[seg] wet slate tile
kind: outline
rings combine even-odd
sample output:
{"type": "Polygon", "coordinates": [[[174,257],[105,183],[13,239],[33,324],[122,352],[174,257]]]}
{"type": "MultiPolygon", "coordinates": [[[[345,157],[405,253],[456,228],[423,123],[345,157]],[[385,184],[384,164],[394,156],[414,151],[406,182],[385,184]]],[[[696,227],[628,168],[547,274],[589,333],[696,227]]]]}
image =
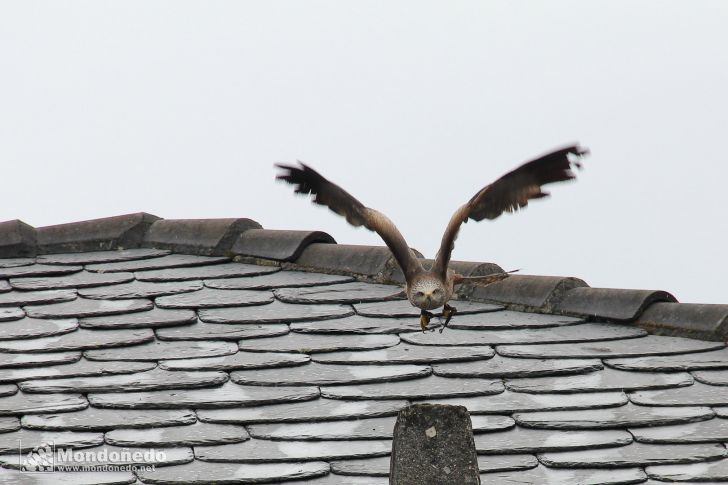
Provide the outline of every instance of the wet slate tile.
{"type": "Polygon", "coordinates": [[[639,328],[616,324],[586,323],[559,327],[528,329],[486,330],[461,330],[449,329],[443,333],[433,332],[401,334],[402,340],[417,345],[435,345],[439,346],[476,345],[529,344],[539,344],[545,342],[581,342],[597,340],[626,339],[646,335],[645,331],[639,328]]]}
{"type": "Polygon", "coordinates": [[[129,347],[111,349],[89,350],[84,353],[85,357],[91,360],[155,361],[162,357],[166,359],[179,359],[229,355],[237,352],[237,348],[234,343],[221,341],[165,341],[155,340],[146,344],[129,347]]]}
{"type": "Polygon", "coordinates": [[[28,316],[39,318],[64,318],[73,317],[77,318],[119,314],[149,310],[153,308],[153,304],[150,300],[142,299],[116,300],[94,300],[82,298],[78,298],[69,302],[32,306],[26,307],[25,310],[28,316]]]}
{"type": "Polygon", "coordinates": [[[710,485],[704,482],[713,481],[723,482],[728,481],[728,459],[725,458],[720,460],[700,463],[673,465],[660,465],[647,467],[645,470],[649,477],[663,481],[670,482],[700,482],[706,485],[710,485]]]}
{"type": "Polygon", "coordinates": [[[15,453],[16,460],[19,449],[23,452],[29,451],[43,443],[55,442],[55,445],[60,448],[80,448],[94,446],[103,443],[104,437],[102,433],[59,431],[48,431],[22,429],[12,432],[0,434],[0,453],[15,453]]]}
{"type": "Polygon", "coordinates": [[[233,307],[259,305],[263,305],[273,302],[272,292],[262,291],[234,290],[221,290],[206,288],[190,293],[184,293],[175,295],[160,297],[155,300],[157,306],[161,308],[206,308],[233,307]]]}
{"type": "Polygon", "coordinates": [[[686,386],[690,386],[693,382],[692,376],[686,372],[668,373],[650,373],[625,371],[606,368],[602,370],[590,373],[565,376],[508,379],[506,383],[507,388],[513,391],[532,393],[562,393],[623,390],[659,389],[686,386]]]}
{"type": "Polygon", "coordinates": [[[728,441],[728,420],[719,418],[716,418],[698,422],[665,426],[631,427],[629,430],[633,435],[636,441],[647,443],[690,443],[713,442],[724,442],[728,441]]]}
{"type": "Polygon", "coordinates": [[[478,456],[478,465],[481,473],[494,472],[500,472],[532,469],[538,466],[538,461],[535,456],[528,454],[515,454],[511,455],[482,455],[478,456]]]}
{"type": "Polygon", "coordinates": [[[0,308],[0,322],[4,322],[16,320],[23,318],[25,316],[25,312],[20,308],[3,307],[5,308],[0,308]]]}
{"type": "MultiPolygon", "coordinates": [[[[409,317],[418,318],[420,314],[420,310],[412,306],[408,300],[396,300],[392,301],[354,304],[354,306],[357,314],[370,317],[409,317]]],[[[458,318],[463,315],[474,313],[496,312],[504,309],[504,307],[497,305],[467,301],[451,301],[450,303],[457,308],[458,318]]],[[[433,311],[437,315],[441,314],[436,311],[433,311]]]]}
{"type": "Polygon", "coordinates": [[[153,391],[89,394],[88,399],[92,406],[128,409],[181,408],[212,408],[242,406],[251,406],[308,400],[317,398],[319,394],[318,388],[312,387],[292,387],[242,386],[228,382],[219,387],[185,390],[153,391]]]}
{"type": "Polygon", "coordinates": [[[155,447],[184,446],[206,446],[242,442],[250,438],[244,426],[198,422],[190,425],[142,429],[119,429],[106,432],[105,439],[108,444],[118,446],[140,447],[147,446],[155,447]]]}
{"type": "Polygon", "coordinates": [[[134,281],[120,284],[83,289],[79,289],[79,295],[85,298],[96,299],[119,299],[152,298],[163,296],[172,295],[197,291],[203,288],[202,282],[198,280],[191,280],[182,282],[169,282],[157,283],[138,281],[134,281]]]}
{"type": "Polygon", "coordinates": [[[471,420],[472,428],[474,433],[482,433],[513,428],[515,425],[515,421],[510,416],[488,415],[472,415],[471,420]]]}
{"type": "Polygon", "coordinates": [[[368,384],[322,387],[321,392],[323,397],[335,399],[423,399],[462,396],[485,395],[497,394],[503,392],[504,388],[500,380],[493,380],[478,378],[471,379],[461,378],[446,378],[435,376],[431,376],[423,378],[377,384],[368,384]]]}
{"type": "Polygon", "coordinates": [[[6,417],[0,417],[0,433],[5,433],[13,431],[20,429],[20,422],[19,418],[12,416],[8,416],[6,417]]]}
{"type": "Polygon", "coordinates": [[[231,409],[207,410],[201,410],[197,412],[199,420],[208,422],[254,424],[263,423],[298,422],[307,422],[371,418],[389,416],[396,416],[400,409],[408,405],[406,401],[347,401],[324,399],[317,399],[310,401],[231,409]]]}
{"type": "Polygon", "coordinates": [[[488,346],[449,347],[437,348],[399,343],[401,344],[383,349],[364,351],[345,351],[316,354],[311,357],[315,362],[345,364],[357,364],[424,363],[459,362],[453,366],[460,366],[461,362],[479,359],[489,359],[495,355],[494,349],[488,346]]]}
{"type": "Polygon", "coordinates": [[[2,258],[0,261],[0,268],[10,268],[15,267],[32,265],[36,262],[36,258],[2,258]]]}
{"type": "Polygon", "coordinates": [[[530,313],[504,310],[494,312],[465,315],[459,315],[450,322],[449,327],[456,329],[490,329],[527,328],[537,328],[561,326],[585,322],[581,319],[565,316],[530,313]]]}
{"type": "Polygon", "coordinates": [[[192,410],[182,409],[163,410],[147,409],[112,409],[89,407],[78,411],[47,414],[23,415],[22,420],[23,428],[51,430],[96,431],[106,431],[118,428],[144,428],[168,426],[178,426],[196,423],[196,415],[192,410]]]}
{"type": "Polygon", "coordinates": [[[157,366],[155,363],[140,362],[117,362],[113,361],[105,362],[96,362],[83,359],[75,362],[62,365],[38,367],[0,369],[0,382],[10,382],[33,379],[45,379],[88,376],[107,376],[119,374],[126,374],[150,370],[157,366]]]}
{"type": "Polygon", "coordinates": [[[78,361],[81,357],[81,352],[51,352],[47,353],[4,354],[0,360],[0,369],[17,368],[41,366],[69,363],[78,361]]]}
{"type": "Polygon", "coordinates": [[[171,254],[165,256],[148,259],[94,264],[86,266],[86,270],[97,272],[131,272],[165,268],[191,267],[222,263],[229,261],[228,257],[215,257],[175,254],[171,254]]]}
{"type": "Polygon", "coordinates": [[[195,454],[197,458],[204,461],[239,462],[269,462],[302,460],[306,461],[339,459],[344,458],[358,458],[390,455],[391,449],[391,440],[321,441],[273,441],[252,439],[244,442],[226,445],[195,448],[195,454]]]}
{"type": "Polygon", "coordinates": [[[149,341],[154,338],[153,332],[147,329],[127,330],[93,330],[79,329],[72,332],[55,336],[18,340],[0,340],[0,352],[45,352],[87,349],[103,347],[114,347],[132,345],[149,341]]]}
{"type": "Polygon", "coordinates": [[[703,352],[698,352],[664,356],[653,356],[615,359],[609,359],[605,360],[605,364],[614,368],[624,370],[653,371],[657,372],[672,371],[728,368],[728,349],[723,348],[718,350],[703,352]]]}
{"type": "Polygon", "coordinates": [[[706,384],[722,386],[728,386],[728,370],[704,370],[702,371],[694,371],[691,373],[696,380],[702,383],[706,384]]]}
{"type": "Polygon", "coordinates": [[[12,288],[9,283],[5,280],[0,280],[0,293],[3,293],[8,292],[12,290],[12,288]]]}
{"type": "Polygon", "coordinates": [[[551,453],[545,453],[539,456],[539,460],[546,466],[561,468],[588,467],[611,468],[658,465],[665,464],[693,463],[720,458],[726,456],[726,448],[721,444],[716,443],[706,444],[655,444],[633,443],[628,446],[597,450],[587,450],[551,453]]]}
{"type": "Polygon", "coordinates": [[[24,392],[43,393],[73,392],[84,393],[147,391],[169,389],[189,389],[221,385],[228,380],[228,376],[225,372],[217,371],[198,372],[178,371],[170,371],[156,368],[148,371],[118,375],[32,380],[21,382],[20,387],[24,392]]]}
{"type": "Polygon", "coordinates": [[[607,470],[603,469],[552,469],[542,466],[530,470],[488,473],[481,474],[481,482],[490,485],[546,485],[622,485],[642,483],[646,478],[645,473],[639,468],[631,468],[607,470]]]}
{"type": "Polygon", "coordinates": [[[159,362],[161,368],[169,370],[217,370],[258,369],[288,367],[305,364],[311,360],[307,354],[293,353],[261,352],[239,352],[231,355],[216,357],[206,357],[190,359],[167,360],[163,360],[159,362]]]}
{"type": "Polygon", "coordinates": [[[630,394],[630,400],[634,403],[640,405],[667,406],[715,406],[728,405],[728,387],[722,386],[712,386],[696,382],[691,386],[683,388],[676,388],[660,390],[647,390],[634,392],[630,394]]]}
{"type": "Polygon", "coordinates": [[[378,301],[383,301],[403,298],[401,294],[402,288],[397,286],[365,283],[359,282],[351,282],[333,285],[299,288],[282,288],[274,291],[276,298],[284,302],[300,304],[339,303],[347,304],[378,301]]]}
{"type": "Polygon", "coordinates": [[[83,265],[88,264],[102,263],[145,259],[163,256],[170,254],[170,251],[150,248],[139,248],[135,249],[127,249],[108,251],[99,251],[75,253],[68,253],[41,255],[37,257],[37,262],[47,264],[83,265]]]}
{"type": "Polygon", "coordinates": [[[707,420],[711,419],[714,415],[711,409],[706,407],[660,407],[638,406],[629,403],[625,406],[604,409],[546,412],[518,413],[513,416],[520,426],[544,429],[590,429],[623,428],[635,426],[658,426],[707,420]]]}
{"type": "MultiPolygon", "coordinates": [[[[389,479],[384,477],[364,476],[346,476],[346,485],[389,485],[389,479]]],[[[331,473],[328,475],[306,481],[306,485],[342,485],[342,476],[331,473]]]]}
{"type": "Polygon", "coordinates": [[[0,306],[16,306],[34,305],[67,302],[76,299],[76,290],[44,290],[42,291],[13,291],[4,293],[0,293],[0,306]]]}
{"type": "Polygon", "coordinates": [[[152,328],[172,326],[191,324],[198,320],[194,310],[181,309],[171,310],[156,308],[148,311],[125,314],[84,318],[79,321],[80,326],[84,328],[97,329],[138,328],[152,328]]]}
{"type": "MultiPolygon", "coordinates": [[[[136,477],[130,472],[75,472],[53,473],[35,473],[31,474],[16,470],[11,470],[7,468],[0,468],[0,484],[5,485],[13,485],[17,484],[28,485],[123,485],[136,483],[136,477]]],[[[17,463],[17,454],[15,457],[15,463],[17,463]]]]}
{"type": "Polygon", "coordinates": [[[284,481],[322,476],[329,472],[329,464],[325,462],[275,463],[246,464],[228,463],[212,463],[196,460],[188,464],[176,466],[159,467],[151,471],[147,470],[138,470],[137,474],[144,483],[163,485],[205,485],[211,483],[265,483],[280,480],[284,481]]]}
{"type": "Polygon", "coordinates": [[[107,285],[124,283],[134,280],[133,274],[128,272],[104,274],[85,271],[81,271],[73,274],[58,276],[43,276],[14,278],[9,281],[15,289],[24,290],[45,290],[75,288],[86,288],[107,285]]]}
{"type": "Polygon", "coordinates": [[[484,454],[539,453],[549,451],[559,451],[576,450],[611,447],[626,445],[632,442],[632,436],[625,430],[577,430],[562,430],[558,431],[534,429],[516,427],[508,430],[482,434],[474,435],[475,446],[478,454],[484,454]]]}
{"type": "Polygon", "coordinates": [[[581,394],[570,394],[566,400],[564,394],[530,394],[514,392],[506,390],[502,393],[486,397],[468,397],[444,399],[427,399],[422,402],[458,405],[465,406],[472,413],[497,414],[517,412],[556,410],[591,409],[621,406],[628,402],[627,396],[622,392],[587,393],[581,394]]]}
{"type": "Polygon", "coordinates": [[[390,382],[428,376],[432,372],[428,366],[406,365],[367,365],[353,366],[330,364],[321,364],[313,362],[304,365],[283,369],[275,368],[271,369],[243,370],[234,371],[230,375],[231,381],[241,384],[274,386],[279,385],[321,385],[353,384],[377,382],[390,382]]]}
{"type": "MultiPolygon", "coordinates": [[[[396,334],[404,332],[416,332],[421,331],[419,320],[414,318],[371,318],[354,315],[349,317],[332,320],[322,320],[303,322],[296,322],[291,324],[291,330],[295,332],[306,333],[326,333],[339,334],[343,333],[358,334],[396,334]]],[[[434,319],[430,324],[429,328],[433,329],[440,326],[434,319]]]]}
{"type": "Polygon", "coordinates": [[[214,324],[202,322],[198,322],[191,325],[158,329],[155,333],[160,340],[238,340],[242,339],[280,336],[289,333],[289,329],[288,325],[282,324],[214,324]]]}
{"type": "Polygon", "coordinates": [[[0,384],[0,397],[10,396],[16,394],[18,391],[18,387],[14,384],[0,384]]]}
{"type": "MultiPolygon", "coordinates": [[[[433,374],[448,377],[496,377],[507,378],[564,375],[597,371],[603,368],[601,361],[596,359],[566,359],[562,360],[550,359],[517,359],[496,355],[491,359],[469,362],[445,363],[433,365],[433,374]]],[[[467,347],[455,347],[452,349],[458,349],[467,347]]]]}
{"type": "Polygon", "coordinates": [[[399,344],[399,337],[391,335],[328,335],[290,333],[281,337],[263,338],[239,341],[240,350],[263,352],[267,351],[282,352],[294,352],[309,353],[330,352],[344,350],[375,349],[390,347],[399,344]]]}
{"type": "MultiPolygon", "coordinates": [[[[338,475],[351,476],[380,476],[385,477],[389,476],[390,468],[390,456],[383,456],[381,457],[347,460],[335,461],[331,462],[331,473],[338,475]]],[[[340,480],[346,480],[345,478],[339,477],[340,480]]]]}
{"type": "Polygon", "coordinates": [[[31,276],[59,275],[75,273],[81,271],[84,267],[73,265],[59,265],[33,264],[32,265],[28,265],[0,268],[0,278],[13,278],[31,276]]]}
{"type": "Polygon", "coordinates": [[[648,335],[640,338],[632,338],[620,340],[563,344],[527,345],[520,345],[506,346],[497,349],[499,354],[506,356],[532,358],[608,358],[679,354],[724,348],[724,343],[702,341],[686,338],[648,335]]]}
{"type": "Polygon", "coordinates": [[[354,314],[350,306],[342,305],[297,305],[282,303],[277,300],[269,304],[257,306],[229,308],[200,309],[198,313],[200,320],[210,323],[282,323],[314,320],[337,319],[354,314]]]}
{"type": "Polygon", "coordinates": [[[0,340],[27,339],[59,335],[74,331],[78,328],[78,321],[75,319],[51,320],[28,318],[23,318],[18,320],[0,323],[0,340]]]}
{"type": "Polygon", "coordinates": [[[716,416],[724,418],[728,418],[728,407],[714,406],[712,407],[713,411],[715,412],[716,416]]]}
{"type": "Polygon", "coordinates": [[[147,271],[137,271],[135,275],[138,280],[143,281],[168,281],[199,280],[238,277],[249,277],[268,274],[278,272],[281,268],[274,266],[265,266],[237,263],[227,263],[189,268],[181,268],[163,269],[147,271]]]}
{"type": "Polygon", "coordinates": [[[253,438],[271,440],[304,440],[308,441],[331,440],[388,439],[392,439],[394,426],[396,422],[397,416],[385,417],[345,421],[326,421],[322,422],[261,424],[248,426],[248,430],[253,438]]]}
{"type": "Polygon", "coordinates": [[[217,279],[205,281],[205,285],[211,288],[226,289],[235,289],[268,290],[278,288],[319,286],[325,285],[351,282],[355,279],[349,276],[293,271],[281,271],[273,273],[259,276],[217,279]]]}

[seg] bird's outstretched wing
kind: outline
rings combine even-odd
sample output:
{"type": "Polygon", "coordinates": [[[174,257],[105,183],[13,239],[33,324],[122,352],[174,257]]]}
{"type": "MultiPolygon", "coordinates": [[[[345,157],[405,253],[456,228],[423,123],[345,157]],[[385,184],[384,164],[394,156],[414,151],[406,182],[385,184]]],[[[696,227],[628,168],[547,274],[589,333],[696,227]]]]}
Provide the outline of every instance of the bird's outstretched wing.
{"type": "Polygon", "coordinates": [[[582,156],[589,151],[575,144],[552,152],[524,164],[482,189],[465,204],[458,208],[450,220],[443,236],[439,250],[432,268],[433,272],[445,276],[452,252],[461,224],[469,219],[480,221],[484,219],[495,219],[504,212],[514,212],[526,206],[530,199],[541,198],[550,195],[542,190],[542,186],[551,183],[569,180],[575,178],[570,165],[580,166],[578,162],[570,160],[569,155],[582,156]]]}
{"type": "Polygon", "coordinates": [[[311,168],[301,162],[299,167],[276,164],[282,171],[276,178],[287,182],[295,186],[295,192],[314,195],[313,202],[326,206],[334,212],[346,218],[347,222],[354,226],[363,226],[372,231],[376,232],[384,241],[402,269],[407,280],[422,267],[396,226],[384,214],[365,206],[342,188],[328,180],[311,168]]]}

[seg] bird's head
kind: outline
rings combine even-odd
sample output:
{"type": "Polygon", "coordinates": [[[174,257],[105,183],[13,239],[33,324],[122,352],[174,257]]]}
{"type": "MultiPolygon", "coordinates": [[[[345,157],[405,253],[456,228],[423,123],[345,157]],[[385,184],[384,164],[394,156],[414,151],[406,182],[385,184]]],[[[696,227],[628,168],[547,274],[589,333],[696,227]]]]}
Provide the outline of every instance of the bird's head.
{"type": "Polygon", "coordinates": [[[421,309],[430,310],[443,306],[447,302],[448,296],[442,283],[436,279],[432,278],[428,278],[419,280],[412,285],[408,287],[407,295],[410,302],[415,306],[421,309]]]}

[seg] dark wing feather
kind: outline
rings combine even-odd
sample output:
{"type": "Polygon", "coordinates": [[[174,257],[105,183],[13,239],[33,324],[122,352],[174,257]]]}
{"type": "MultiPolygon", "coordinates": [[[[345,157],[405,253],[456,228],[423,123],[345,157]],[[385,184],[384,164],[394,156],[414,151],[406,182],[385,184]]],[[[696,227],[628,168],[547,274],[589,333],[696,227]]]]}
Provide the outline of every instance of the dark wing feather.
{"type": "Polygon", "coordinates": [[[376,232],[384,241],[394,256],[408,280],[414,274],[421,269],[421,265],[408,246],[405,240],[395,225],[384,214],[365,206],[350,194],[337,185],[329,181],[313,169],[302,163],[300,167],[281,165],[275,165],[283,171],[276,178],[294,185],[296,193],[313,194],[313,202],[326,206],[335,213],[342,216],[353,226],[363,226],[372,231],[376,232]]]}
{"type": "Polygon", "coordinates": [[[505,212],[514,212],[528,205],[528,200],[549,196],[541,189],[544,185],[556,182],[566,181],[576,177],[570,168],[572,164],[580,167],[579,163],[568,158],[570,154],[578,157],[588,153],[586,149],[573,145],[552,152],[524,164],[482,189],[465,204],[456,211],[449,222],[442,239],[440,248],[432,269],[439,274],[445,275],[461,224],[469,219],[480,221],[484,219],[495,219],[505,212]]]}

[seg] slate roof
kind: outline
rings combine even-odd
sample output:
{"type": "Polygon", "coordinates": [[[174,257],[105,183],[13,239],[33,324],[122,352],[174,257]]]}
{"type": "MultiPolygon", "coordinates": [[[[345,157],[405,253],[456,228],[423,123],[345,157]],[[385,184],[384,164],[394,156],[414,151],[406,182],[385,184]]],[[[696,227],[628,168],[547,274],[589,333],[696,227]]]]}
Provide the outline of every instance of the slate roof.
{"type": "MultiPolygon", "coordinates": [[[[325,233],[264,230],[251,220],[171,221],[138,214],[35,230],[19,221],[0,223],[0,484],[178,484],[227,483],[386,484],[396,412],[411,402],[464,404],[471,414],[483,484],[609,484],[728,481],[728,349],[724,348],[727,305],[685,305],[663,291],[595,289],[574,278],[518,276],[484,289],[465,288],[455,305],[460,311],[446,331],[419,332],[418,312],[398,296],[400,276],[386,248],[340,245],[325,233]],[[106,452],[162,450],[130,459],[131,464],[155,464],[155,470],[39,473],[19,473],[18,447],[24,454],[51,440],[59,448],[106,452]]],[[[458,271],[481,275],[498,268],[493,264],[457,262],[458,271]]],[[[70,464],[59,454],[55,466],[70,464]]]]}

